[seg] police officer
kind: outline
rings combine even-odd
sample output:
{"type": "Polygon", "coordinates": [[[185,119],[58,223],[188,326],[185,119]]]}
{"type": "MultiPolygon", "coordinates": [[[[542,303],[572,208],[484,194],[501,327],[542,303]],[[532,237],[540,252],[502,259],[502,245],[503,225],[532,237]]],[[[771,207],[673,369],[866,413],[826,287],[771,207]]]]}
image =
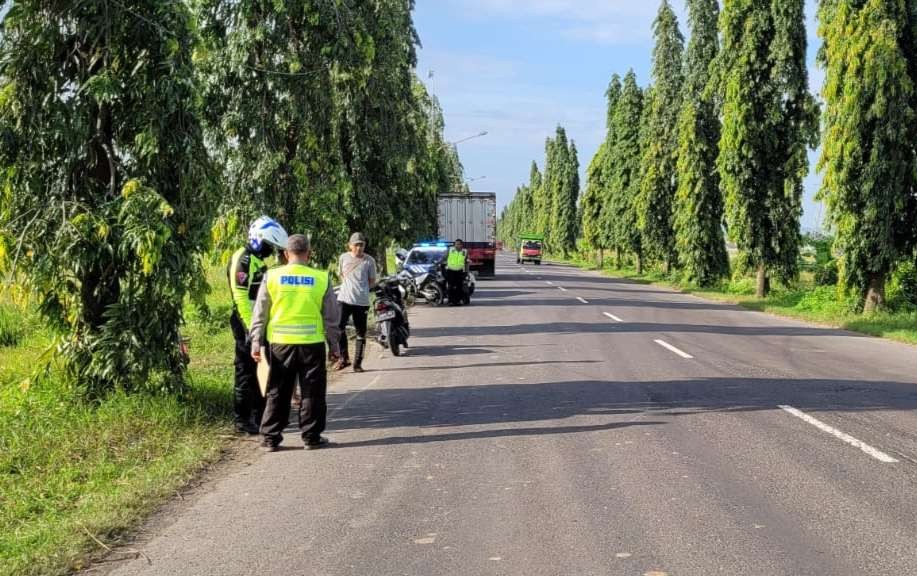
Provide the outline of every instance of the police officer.
{"type": "Polygon", "coordinates": [[[283,432],[289,420],[291,396],[295,385],[300,385],[302,400],[299,413],[299,426],[306,449],[320,448],[329,442],[320,434],[325,430],[327,414],[326,393],[327,388],[326,341],[330,347],[332,360],[339,359],[339,311],[328,272],[309,267],[310,241],[305,235],[294,235],[289,238],[285,254],[288,264],[267,271],[254,307],[251,335],[251,354],[255,362],[266,361],[261,352],[262,343],[269,342],[270,375],[267,387],[266,405],[261,427],[263,451],[275,452],[283,439],[283,432]]]}
{"type": "Polygon", "coordinates": [[[464,248],[462,239],[456,239],[453,246],[449,248],[446,260],[446,279],[450,305],[457,305],[461,303],[464,297],[464,282],[469,266],[467,252],[464,248]]]}
{"type": "Polygon", "coordinates": [[[233,300],[233,308],[230,323],[235,342],[234,420],[237,432],[258,435],[264,406],[264,402],[257,383],[257,368],[250,354],[251,344],[249,336],[254,304],[266,269],[265,259],[275,252],[287,248],[287,232],[275,220],[263,215],[251,224],[248,234],[248,243],[233,254],[228,269],[228,278],[233,300]]]}

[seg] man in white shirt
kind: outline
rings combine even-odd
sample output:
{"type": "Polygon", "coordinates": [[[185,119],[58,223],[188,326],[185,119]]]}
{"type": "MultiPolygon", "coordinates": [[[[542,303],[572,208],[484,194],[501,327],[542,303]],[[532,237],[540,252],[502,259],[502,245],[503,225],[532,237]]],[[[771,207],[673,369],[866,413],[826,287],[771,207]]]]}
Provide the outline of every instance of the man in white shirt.
{"type": "Polygon", "coordinates": [[[362,363],[365,351],[368,313],[370,302],[370,291],[376,282],[376,264],[374,259],[365,253],[366,239],[362,233],[356,232],[350,237],[349,246],[350,250],[339,257],[339,275],[341,283],[338,293],[338,300],[340,307],[340,338],[341,358],[336,366],[336,370],[342,370],[350,366],[347,337],[345,328],[349,319],[353,317],[353,323],[357,334],[353,364],[353,372],[363,372],[362,363]]]}

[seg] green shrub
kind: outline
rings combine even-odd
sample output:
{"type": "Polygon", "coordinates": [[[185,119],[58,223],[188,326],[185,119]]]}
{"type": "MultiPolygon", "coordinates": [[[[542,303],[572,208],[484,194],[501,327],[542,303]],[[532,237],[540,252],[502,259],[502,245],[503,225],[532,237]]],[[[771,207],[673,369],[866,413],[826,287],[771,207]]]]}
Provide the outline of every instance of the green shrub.
{"type": "Polygon", "coordinates": [[[893,309],[907,310],[917,308],[917,266],[912,262],[907,262],[899,266],[888,285],[886,297],[889,304],[893,309]]]}

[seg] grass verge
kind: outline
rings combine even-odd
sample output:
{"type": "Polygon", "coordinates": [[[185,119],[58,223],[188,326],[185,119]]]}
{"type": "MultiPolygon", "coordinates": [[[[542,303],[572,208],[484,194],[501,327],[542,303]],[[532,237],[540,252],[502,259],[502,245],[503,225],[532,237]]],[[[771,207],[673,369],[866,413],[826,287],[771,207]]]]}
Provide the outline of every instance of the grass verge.
{"type": "Polygon", "coordinates": [[[198,318],[192,312],[184,334],[191,337],[191,394],[183,400],[168,396],[114,394],[98,404],[89,404],[55,377],[55,367],[37,378],[34,369],[49,347],[52,339],[27,311],[6,306],[0,313],[0,337],[0,574],[15,576],[63,574],[85,566],[92,553],[100,548],[99,542],[113,543],[172,495],[206,465],[217,459],[232,437],[229,415],[231,410],[232,337],[224,321],[231,306],[219,270],[213,270],[210,280],[215,289],[208,301],[214,313],[212,318],[198,318]]]}
{"type": "Polygon", "coordinates": [[[805,274],[797,286],[776,286],[767,298],[759,299],[754,296],[754,278],[744,278],[732,280],[711,288],[702,288],[652,269],[639,275],[632,267],[617,268],[607,263],[601,270],[596,264],[578,259],[562,261],[584,269],[598,271],[609,276],[662,286],[713,300],[735,304],[748,309],[807,321],[911,344],[917,344],[917,310],[904,308],[900,310],[865,315],[856,311],[855,302],[832,286],[816,286],[805,274]]]}

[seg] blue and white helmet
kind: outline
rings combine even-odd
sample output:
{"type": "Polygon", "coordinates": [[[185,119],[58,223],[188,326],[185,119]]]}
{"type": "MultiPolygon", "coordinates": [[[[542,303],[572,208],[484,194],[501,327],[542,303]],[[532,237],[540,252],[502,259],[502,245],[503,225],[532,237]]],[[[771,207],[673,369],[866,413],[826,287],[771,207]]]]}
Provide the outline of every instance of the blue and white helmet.
{"type": "Polygon", "coordinates": [[[265,245],[271,246],[277,250],[286,250],[288,241],[288,234],[280,224],[273,219],[267,216],[262,216],[255,220],[250,226],[248,236],[249,248],[254,252],[260,252],[264,249],[265,245]]]}

